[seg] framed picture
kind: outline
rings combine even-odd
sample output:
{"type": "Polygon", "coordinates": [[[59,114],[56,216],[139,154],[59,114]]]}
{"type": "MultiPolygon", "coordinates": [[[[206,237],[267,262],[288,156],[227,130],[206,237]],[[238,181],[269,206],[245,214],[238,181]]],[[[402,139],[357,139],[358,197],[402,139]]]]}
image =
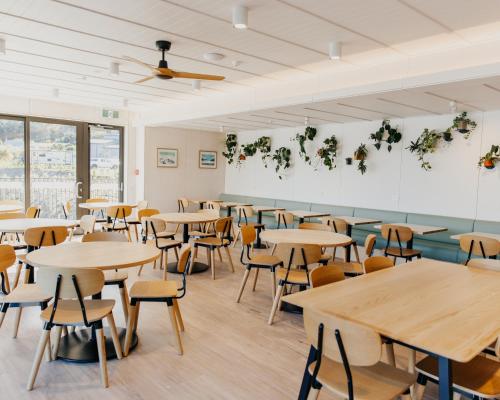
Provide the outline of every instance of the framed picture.
{"type": "Polygon", "coordinates": [[[217,152],[215,151],[210,151],[200,150],[199,155],[199,168],[206,169],[216,169],[217,167],[217,152]]]}
{"type": "Polygon", "coordinates": [[[157,167],[161,167],[174,168],[178,167],[178,150],[176,149],[161,148],[157,148],[157,167]]]}

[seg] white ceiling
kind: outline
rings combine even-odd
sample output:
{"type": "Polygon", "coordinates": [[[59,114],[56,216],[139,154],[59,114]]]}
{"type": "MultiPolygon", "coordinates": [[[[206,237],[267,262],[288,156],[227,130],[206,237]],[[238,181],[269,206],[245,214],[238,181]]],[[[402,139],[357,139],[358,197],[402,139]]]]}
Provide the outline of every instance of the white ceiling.
{"type": "MultiPolygon", "coordinates": [[[[253,87],[263,87],[270,82],[303,77],[325,69],[339,68],[339,64],[328,61],[328,43],[333,40],[342,40],[344,57],[341,67],[358,65],[382,53],[404,58],[428,50],[423,41],[427,38],[440,45],[452,46],[481,39],[477,27],[492,26],[490,32],[499,35],[500,5],[498,0],[253,0],[243,1],[249,8],[249,30],[235,30],[231,23],[231,10],[235,0],[3,0],[0,4],[0,37],[7,39],[7,55],[0,55],[0,74],[1,94],[38,98],[51,98],[53,88],[59,88],[61,100],[77,103],[120,107],[126,98],[131,109],[143,110],[156,105],[184,103],[253,87]],[[156,65],[160,56],[153,46],[157,39],[169,39],[174,43],[167,59],[171,67],[178,70],[226,75],[224,82],[205,82],[201,91],[193,92],[190,80],[151,81],[138,85],[132,83],[147,75],[148,71],[123,59],[124,54],[156,65]],[[227,56],[219,62],[208,62],[203,59],[204,52],[218,52],[227,56]],[[122,72],[117,77],[107,74],[110,61],[119,61],[122,72]],[[232,60],[242,62],[238,67],[232,67],[232,60]]],[[[315,108],[352,116],[356,118],[296,108],[268,111],[263,118],[246,115],[230,117],[251,119],[237,123],[252,125],[271,113],[280,123],[295,123],[296,117],[282,112],[308,115],[323,120],[347,121],[375,118],[390,110],[395,115],[406,115],[423,111],[387,102],[396,101],[427,109],[432,102],[431,111],[436,112],[447,101],[420,93],[416,97],[401,93],[393,96],[379,96],[386,101],[368,97],[356,99],[356,106],[383,111],[378,113],[330,104],[314,104],[315,108]]],[[[483,96],[500,96],[495,90],[483,87],[475,99],[464,98],[464,102],[482,109],[483,96]]],[[[438,95],[460,99],[443,87],[438,95]]]]}

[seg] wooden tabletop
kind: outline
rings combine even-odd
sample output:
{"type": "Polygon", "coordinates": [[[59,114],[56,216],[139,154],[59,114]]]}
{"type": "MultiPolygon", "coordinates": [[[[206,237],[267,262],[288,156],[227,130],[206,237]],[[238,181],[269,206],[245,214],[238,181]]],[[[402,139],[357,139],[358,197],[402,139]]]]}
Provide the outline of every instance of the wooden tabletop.
{"type": "Polygon", "coordinates": [[[310,308],[363,324],[370,327],[382,335],[459,362],[468,362],[496,339],[500,333],[500,275],[497,271],[482,270],[429,259],[422,259],[399,266],[283,297],[286,302],[306,308],[310,308]]]}
{"type": "Polygon", "coordinates": [[[466,233],[458,234],[450,236],[451,239],[460,240],[461,237],[465,235],[474,235],[481,236],[489,238],[497,239],[500,243],[500,234],[487,233],[479,232],[469,232],[471,233],[466,233]]]}
{"type": "MultiPolygon", "coordinates": [[[[420,235],[424,235],[442,232],[444,232],[448,230],[448,228],[443,227],[429,226],[412,224],[402,223],[392,223],[392,225],[396,225],[410,228],[414,234],[420,235]]],[[[381,225],[375,225],[374,228],[377,229],[381,229],[381,225]]]]}
{"type": "Polygon", "coordinates": [[[129,206],[133,208],[134,208],[138,205],[134,203],[112,202],[92,202],[90,203],[80,203],[79,206],[81,208],[91,210],[98,210],[105,209],[109,207],[118,206],[129,206]]]}
{"type": "Polygon", "coordinates": [[[266,206],[257,205],[252,208],[257,212],[265,212],[278,211],[282,211],[286,210],[286,209],[282,207],[266,206]]]}
{"type": "Polygon", "coordinates": [[[10,204],[0,204],[0,212],[12,212],[23,211],[24,209],[22,206],[10,204]]]}
{"type": "Polygon", "coordinates": [[[338,218],[344,220],[347,224],[353,226],[370,224],[381,223],[382,221],[378,219],[367,218],[350,216],[339,216],[335,218],[338,218]]]}
{"type": "Polygon", "coordinates": [[[223,202],[219,205],[223,208],[231,207],[244,206],[253,206],[252,204],[248,203],[229,202],[228,202],[223,202]]]}
{"type": "Polygon", "coordinates": [[[0,220],[0,232],[11,233],[23,233],[26,229],[31,228],[40,227],[63,226],[70,228],[76,227],[79,221],[62,219],[42,218],[17,218],[15,219],[10,219],[0,220]]]}
{"type": "Polygon", "coordinates": [[[94,268],[105,270],[127,268],[150,263],[159,257],[161,253],[155,246],[146,245],[141,243],[117,242],[88,242],[84,243],[76,242],[70,242],[55,246],[47,247],[28,253],[27,258],[29,264],[38,267],[60,267],[83,268],[94,268]]]}
{"type": "Polygon", "coordinates": [[[351,243],[352,239],[348,236],[345,235],[327,231],[312,230],[306,229],[273,229],[271,230],[265,230],[260,233],[261,240],[267,242],[275,244],[282,243],[313,244],[319,245],[323,247],[329,247],[344,246],[351,243]]]}
{"type": "Polygon", "coordinates": [[[199,213],[163,213],[152,216],[156,218],[162,219],[169,223],[180,224],[185,224],[202,223],[215,221],[221,217],[210,213],[201,212],[199,213]]]}
{"type": "Polygon", "coordinates": [[[331,214],[327,212],[306,211],[303,210],[297,210],[293,211],[289,211],[296,217],[301,218],[316,218],[330,216],[331,214]]]}
{"type": "Polygon", "coordinates": [[[188,201],[197,204],[203,204],[209,202],[218,203],[222,203],[225,201],[221,200],[217,200],[203,199],[188,199],[188,201]]]}

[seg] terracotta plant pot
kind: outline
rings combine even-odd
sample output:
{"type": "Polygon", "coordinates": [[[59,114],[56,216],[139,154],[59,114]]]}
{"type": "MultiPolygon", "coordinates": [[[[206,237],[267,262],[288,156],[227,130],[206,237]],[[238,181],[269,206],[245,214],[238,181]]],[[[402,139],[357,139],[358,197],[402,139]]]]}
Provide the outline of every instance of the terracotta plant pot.
{"type": "Polygon", "coordinates": [[[239,160],[242,161],[246,160],[246,156],[244,154],[240,154],[239,156],[239,160]]]}
{"type": "Polygon", "coordinates": [[[365,160],[366,156],[362,155],[359,155],[355,153],[354,156],[354,160],[360,161],[365,160]]]}
{"type": "Polygon", "coordinates": [[[465,133],[469,132],[468,127],[468,123],[465,121],[460,121],[458,124],[457,128],[458,132],[463,133],[465,133]]]}
{"type": "Polygon", "coordinates": [[[483,164],[486,169],[493,169],[495,168],[495,164],[493,160],[485,160],[483,164]]]}
{"type": "Polygon", "coordinates": [[[353,158],[349,157],[347,158],[346,159],[346,164],[348,165],[352,165],[352,159],[353,158]]]}

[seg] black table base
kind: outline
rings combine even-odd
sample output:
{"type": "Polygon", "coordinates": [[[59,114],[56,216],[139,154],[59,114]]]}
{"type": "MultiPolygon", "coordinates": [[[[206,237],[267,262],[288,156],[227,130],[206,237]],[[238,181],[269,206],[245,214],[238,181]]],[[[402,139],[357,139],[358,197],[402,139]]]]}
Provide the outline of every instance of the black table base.
{"type": "MultiPolygon", "coordinates": [[[[92,338],[92,332],[90,328],[86,329],[78,330],[67,335],[62,335],[57,358],[65,361],[79,363],[90,363],[99,362],[97,344],[96,340],[92,338]]],[[[117,358],[109,327],[104,329],[107,360],[109,360],[117,358]]],[[[117,328],[118,333],[123,350],[125,343],[126,330],[121,328],[117,328]]],[[[132,339],[130,350],[131,351],[138,345],[138,337],[134,332],[132,339]]]]}
{"type": "MultiPolygon", "coordinates": [[[[191,273],[193,274],[200,273],[204,272],[210,268],[207,264],[199,262],[194,262],[193,264],[191,273]]],[[[173,263],[168,263],[167,268],[168,273],[180,274],[182,273],[177,270],[177,262],[171,262],[173,263]]]]}

